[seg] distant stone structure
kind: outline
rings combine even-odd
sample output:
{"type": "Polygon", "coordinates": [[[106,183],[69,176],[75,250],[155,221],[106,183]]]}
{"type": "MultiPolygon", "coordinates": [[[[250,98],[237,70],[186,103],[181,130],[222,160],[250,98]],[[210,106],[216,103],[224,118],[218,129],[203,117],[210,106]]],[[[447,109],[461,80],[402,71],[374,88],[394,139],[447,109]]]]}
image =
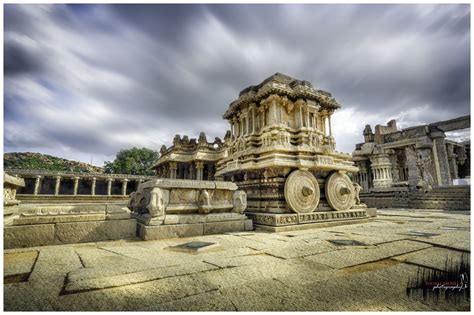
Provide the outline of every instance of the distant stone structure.
{"type": "Polygon", "coordinates": [[[216,168],[216,161],[222,157],[222,149],[224,144],[220,138],[216,137],[213,142],[208,142],[205,133],[201,132],[198,139],[194,138],[190,139],[186,135],[182,137],[179,134],[174,137],[172,146],[167,148],[164,144],[160,151],[161,155],[160,158],[153,168],[156,170],[157,176],[161,178],[178,179],[209,180],[214,180],[214,176],[216,168]]]}
{"type": "Polygon", "coordinates": [[[98,241],[128,238],[134,238],[136,231],[136,221],[130,217],[130,212],[127,208],[114,204],[80,203],[73,203],[69,202],[60,204],[50,203],[43,204],[31,203],[22,203],[16,199],[17,190],[25,187],[24,179],[4,173],[4,248],[24,247],[98,241]]]}
{"type": "Polygon", "coordinates": [[[455,179],[470,177],[470,142],[460,143],[446,139],[445,132],[468,128],[470,127],[470,116],[464,116],[459,118],[398,130],[395,120],[390,120],[386,126],[377,125],[373,133],[369,124],[363,129],[364,142],[357,144],[352,156],[359,169],[359,173],[354,176],[356,182],[363,188],[362,199],[369,205],[379,207],[393,206],[399,204],[404,207],[432,207],[450,209],[454,208],[459,210],[470,207],[465,203],[470,199],[463,199],[465,204],[443,203],[443,194],[449,195],[450,190],[460,192],[465,191],[466,197],[469,193],[469,188],[451,188],[455,179]],[[417,192],[425,194],[433,190],[433,197],[431,201],[428,196],[420,197],[417,192]],[[419,200],[426,199],[424,203],[414,203],[413,200],[419,200]]]}
{"type": "Polygon", "coordinates": [[[117,202],[126,203],[130,194],[138,187],[139,183],[155,178],[155,176],[150,176],[119,174],[91,173],[65,172],[59,172],[40,170],[8,169],[5,171],[16,177],[23,179],[25,184],[23,187],[18,188],[17,197],[21,201],[29,203],[47,203],[66,202],[71,203],[80,202],[117,202]]]}

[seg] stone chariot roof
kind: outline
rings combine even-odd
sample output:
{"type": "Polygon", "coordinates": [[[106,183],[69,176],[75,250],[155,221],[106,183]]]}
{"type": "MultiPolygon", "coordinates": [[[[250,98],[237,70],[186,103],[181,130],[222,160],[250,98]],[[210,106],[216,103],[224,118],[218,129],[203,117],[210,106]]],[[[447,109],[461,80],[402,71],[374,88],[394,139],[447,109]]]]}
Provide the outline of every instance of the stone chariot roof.
{"type": "Polygon", "coordinates": [[[270,94],[284,95],[294,100],[300,98],[316,100],[320,105],[329,109],[336,109],[340,108],[340,104],[332,97],[331,93],[321,90],[315,89],[310,82],[296,79],[281,73],[276,73],[257,85],[253,85],[246,88],[239,93],[239,97],[230,104],[228,109],[223,116],[226,119],[233,115],[239,109],[241,105],[252,103],[259,101],[270,94]]]}

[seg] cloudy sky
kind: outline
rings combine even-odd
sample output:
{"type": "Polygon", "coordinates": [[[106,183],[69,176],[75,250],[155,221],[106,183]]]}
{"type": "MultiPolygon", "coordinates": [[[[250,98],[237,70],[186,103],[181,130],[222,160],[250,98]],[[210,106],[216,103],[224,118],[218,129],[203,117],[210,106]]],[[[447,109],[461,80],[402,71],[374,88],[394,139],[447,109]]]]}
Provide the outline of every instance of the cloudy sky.
{"type": "Polygon", "coordinates": [[[470,114],[470,5],[183,5],[30,5],[8,4],[4,8],[4,148],[5,152],[30,151],[51,154],[101,165],[104,160],[111,160],[120,149],[136,146],[159,150],[162,144],[170,145],[176,133],[197,137],[202,129],[210,138],[223,137],[229,125],[221,118],[228,105],[247,86],[256,84],[276,72],[312,82],[314,87],[331,92],[343,107],[332,118],[338,151],[352,152],[355,144],[362,141],[362,131],[365,124],[384,124],[395,117],[401,127],[447,119],[470,114]]]}

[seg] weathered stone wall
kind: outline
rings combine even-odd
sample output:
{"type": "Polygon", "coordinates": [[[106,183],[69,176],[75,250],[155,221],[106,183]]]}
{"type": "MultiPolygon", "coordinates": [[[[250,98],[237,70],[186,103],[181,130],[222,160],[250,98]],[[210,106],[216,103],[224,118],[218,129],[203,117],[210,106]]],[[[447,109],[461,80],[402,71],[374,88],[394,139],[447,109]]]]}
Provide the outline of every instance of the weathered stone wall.
{"type": "Polygon", "coordinates": [[[383,208],[401,208],[424,209],[462,210],[470,210],[470,186],[450,186],[448,187],[438,187],[427,193],[424,193],[415,191],[401,190],[373,191],[369,193],[360,193],[360,198],[368,207],[383,208]]]}
{"type": "Polygon", "coordinates": [[[375,191],[368,193],[360,193],[360,197],[361,201],[365,203],[368,207],[379,208],[408,208],[408,194],[409,194],[407,190],[387,190],[385,191],[375,191]]]}

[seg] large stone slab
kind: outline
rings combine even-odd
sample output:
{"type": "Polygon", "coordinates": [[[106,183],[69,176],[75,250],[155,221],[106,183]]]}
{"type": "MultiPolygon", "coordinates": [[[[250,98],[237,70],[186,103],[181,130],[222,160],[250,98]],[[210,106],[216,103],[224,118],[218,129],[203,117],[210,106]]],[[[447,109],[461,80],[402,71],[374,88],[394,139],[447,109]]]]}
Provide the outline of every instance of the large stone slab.
{"type": "Polygon", "coordinates": [[[82,269],[69,276],[69,282],[66,284],[65,291],[69,293],[115,287],[145,282],[165,278],[201,272],[208,270],[216,269],[216,267],[202,262],[195,262],[195,263],[144,270],[123,273],[122,271],[118,270],[116,274],[113,273],[113,266],[109,268],[112,272],[104,275],[103,270],[101,269],[97,270],[97,273],[92,273],[87,270],[87,276],[80,276],[82,269]]]}
{"type": "Polygon", "coordinates": [[[394,257],[394,259],[404,262],[421,266],[447,271],[451,265],[451,264],[456,265],[460,263],[462,259],[463,254],[467,255],[462,252],[451,250],[444,248],[435,247],[431,247],[416,252],[394,257]]]}
{"type": "Polygon", "coordinates": [[[273,256],[286,259],[301,257],[309,256],[322,253],[336,250],[337,248],[329,243],[322,240],[316,240],[312,242],[290,242],[286,244],[279,246],[273,246],[262,251],[273,256]]]}
{"type": "Polygon", "coordinates": [[[222,221],[202,223],[163,225],[146,225],[138,222],[138,235],[144,240],[153,240],[171,238],[176,238],[225,233],[226,232],[234,232],[250,230],[253,228],[251,220],[247,219],[246,220],[240,219],[241,220],[222,221]]]}
{"type": "Polygon", "coordinates": [[[248,218],[243,214],[236,213],[232,213],[226,212],[228,213],[212,213],[205,215],[194,214],[180,215],[175,215],[169,214],[165,216],[164,225],[172,224],[185,224],[204,223],[225,221],[244,220],[248,218]]]}
{"type": "Polygon", "coordinates": [[[156,226],[148,226],[138,222],[138,235],[144,240],[153,240],[170,238],[174,238],[196,236],[204,234],[204,230],[203,223],[193,224],[162,225],[156,226]]]}
{"type": "Polygon", "coordinates": [[[54,224],[40,224],[36,225],[16,226],[4,226],[4,248],[29,247],[46,245],[50,245],[55,243],[55,233],[54,224]]]}
{"type": "Polygon", "coordinates": [[[347,247],[347,249],[332,251],[303,258],[338,269],[354,266],[400,255],[431,247],[431,245],[413,241],[404,240],[381,244],[376,246],[367,246],[347,247]]]}
{"type": "Polygon", "coordinates": [[[135,237],[136,229],[136,220],[132,219],[126,220],[113,220],[101,221],[81,222],[59,223],[56,224],[56,238],[59,242],[64,243],[89,242],[96,241],[120,239],[133,238],[135,237]]]}
{"type": "Polygon", "coordinates": [[[219,266],[221,268],[225,268],[242,266],[249,265],[270,265],[279,263],[280,259],[278,258],[263,254],[258,254],[254,255],[250,255],[231,257],[215,257],[217,256],[210,257],[206,257],[204,261],[209,263],[213,265],[219,266]]]}
{"type": "Polygon", "coordinates": [[[240,220],[238,221],[231,221],[217,222],[213,222],[205,223],[204,226],[203,234],[205,235],[214,234],[219,234],[227,232],[244,231],[245,231],[245,222],[244,220],[240,220]]]}
{"type": "Polygon", "coordinates": [[[11,282],[15,282],[26,281],[29,275],[33,268],[35,262],[38,256],[38,251],[28,251],[26,252],[10,253],[4,254],[4,281],[8,283],[11,282]]]}

